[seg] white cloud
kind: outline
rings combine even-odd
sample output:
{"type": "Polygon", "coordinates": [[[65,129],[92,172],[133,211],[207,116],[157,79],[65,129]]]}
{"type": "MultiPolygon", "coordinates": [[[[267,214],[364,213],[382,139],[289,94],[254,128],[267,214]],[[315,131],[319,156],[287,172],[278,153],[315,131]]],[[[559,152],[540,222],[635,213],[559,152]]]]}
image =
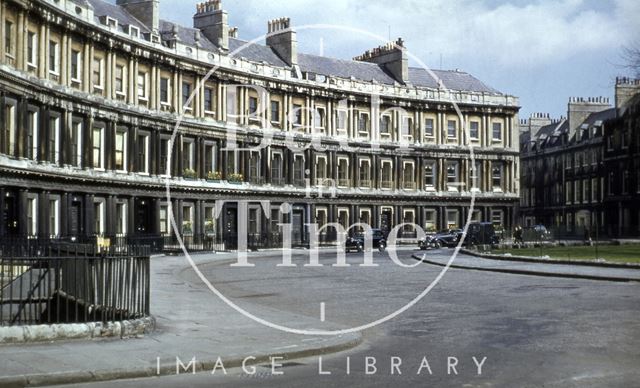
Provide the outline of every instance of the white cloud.
{"type": "MultiPolygon", "coordinates": [[[[265,33],[267,19],[288,15],[292,18],[295,26],[320,23],[352,26],[386,37],[390,25],[393,37],[402,36],[413,53],[435,65],[440,54],[444,55],[447,63],[468,63],[477,57],[504,67],[517,66],[536,67],[573,58],[579,58],[581,53],[618,47],[639,36],[640,1],[634,0],[613,0],[593,4],[583,0],[534,0],[517,4],[510,2],[463,0],[396,0],[392,2],[385,0],[343,0],[330,2],[303,0],[290,0],[286,2],[266,2],[259,0],[247,0],[239,3],[228,0],[222,4],[229,10],[231,24],[240,26],[241,37],[252,38],[265,33]]],[[[381,43],[363,35],[341,31],[303,32],[299,38],[303,49],[317,51],[319,37],[324,36],[328,54],[348,57],[381,43]]],[[[183,23],[189,23],[193,11],[184,9],[184,2],[164,0],[163,9],[173,9],[172,14],[183,23]]]]}

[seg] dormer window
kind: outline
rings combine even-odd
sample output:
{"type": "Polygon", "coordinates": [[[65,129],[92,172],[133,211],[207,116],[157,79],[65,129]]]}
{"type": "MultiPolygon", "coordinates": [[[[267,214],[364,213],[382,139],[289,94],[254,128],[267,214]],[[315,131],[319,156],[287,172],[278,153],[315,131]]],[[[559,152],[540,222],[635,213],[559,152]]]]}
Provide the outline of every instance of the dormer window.
{"type": "Polygon", "coordinates": [[[118,21],[115,19],[108,16],[106,16],[104,24],[109,28],[112,29],[117,29],[118,25],[118,21]]]}
{"type": "Polygon", "coordinates": [[[140,36],[140,29],[137,27],[133,26],[129,26],[129,35],[134,38],[139,38],[140,36]]]}

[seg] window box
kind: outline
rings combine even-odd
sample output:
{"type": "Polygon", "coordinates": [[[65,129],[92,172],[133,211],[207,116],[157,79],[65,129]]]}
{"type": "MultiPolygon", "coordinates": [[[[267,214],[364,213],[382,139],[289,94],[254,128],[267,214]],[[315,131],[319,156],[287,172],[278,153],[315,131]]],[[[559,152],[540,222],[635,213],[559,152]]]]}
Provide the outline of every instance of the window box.
{"type": "Polygon", "coordinates": [[[228,177],[228,181],[231,185],[232,184],[240,185],[244,183],[244,176],[241,174],[232,174],[228,177]]]}
{"type": "Polygon", "coordinates": [[[183,178],[186,180],[196,180],[197,178],[197,174],[195,170],[191,169],[185,169],[183,172],[183,178]]]}
{"type": "Polygon", "coordinates": [[[222,174],[219,172],[209,172],[207,175],[207,181],[210,182],[216,183],[220,183],[222,179],[222,174]]]}

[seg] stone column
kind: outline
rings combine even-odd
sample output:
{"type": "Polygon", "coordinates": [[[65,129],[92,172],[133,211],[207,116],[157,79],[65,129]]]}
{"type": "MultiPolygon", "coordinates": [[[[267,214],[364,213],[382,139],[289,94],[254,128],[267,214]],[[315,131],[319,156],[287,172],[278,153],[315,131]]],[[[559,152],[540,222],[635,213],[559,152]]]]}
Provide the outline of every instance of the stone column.
{"type": "Polygon", "coordinates": [[[158,92],[160,85],[159,71],[157,65],[152,65],[150,73],[149,90],[149,106],[151,110],[159,110],[159,103],[158,92]]]}
{"type": "MultiPolygon", "coordinates": [[[[6,12],[6,2],[2,2],[1,4],[0,2],[0,21],[2,21],[2,26],[1,24],[0,28],[4,29],[5,28],[4,23],[4,19],[6,12]]],[[[5,53],[5,39],[0,39],[0,53],[1,57],[0,59],[0,63],[5,63],[6,58],[5,53]]],[[[4,222],[0,223],[0,228],[4,227],[5,222],[3,221],[4,222]]],[[[2,232],[2,229],[0,229],[0,232],[2,232]]]]}
{"type": "Polygon", "coordinates": [[[60,66],[59,70],[60,76],[60,85],[70,86],[69,77],[70,68],[69,59],[70,55],[69,44],[69,37],[65,32],[61,33],[60,52],[60,66]]]}
{"type": "Polygon", "coordinates": [[[84,42],[83,49],[83,56],[84,60],[83,65],[83,90],[86,94],[91,92],[93,57],[91,47],[88,40],[84,42]]]}
{"type": "MultiPolygon", "coordinates": [[[[16,33],[16,68],[27,71],[26,62],[27,62],[26,58],[25,33],[26,26],[25,19],[25,14],[23,10],[19,10],[18,19],[16,33]]],[[[4,29],[4,24],[0,27],[4,29]]],[[[1,52],[4,54],[4,51],[1,52]]]]}

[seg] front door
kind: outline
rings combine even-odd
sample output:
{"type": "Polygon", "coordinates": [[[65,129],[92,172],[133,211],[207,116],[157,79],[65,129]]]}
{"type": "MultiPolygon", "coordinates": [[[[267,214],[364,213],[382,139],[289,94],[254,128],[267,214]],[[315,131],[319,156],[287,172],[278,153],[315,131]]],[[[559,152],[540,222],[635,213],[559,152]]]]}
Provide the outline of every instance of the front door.
{"type": "Polygon", "coordinates": [[[18,235],[19,231],[17,208],[17,202],[14,196],[9,196],[4,199],[3,219],[5,220],[5,231],[8,236],[14,236],[18,235]]]}
{"type": "Polygon", "coordinates": [[[69,209],[69,237],[77,237],[81,235],[83,231],[82,228],[82,218],[81,220],[82,213],[81,209],[83,205],[78,201],[73,201],[69,209]]]}
{"type": "Polygon", "coordinates": [[[303,245],[304,239],[304,215],[302,210],[295,210],[292,215],[292,246],[298,246],[303,245]]]}
{"type": "Polygon", "coordinates": [[[151,206],[152,202],[146,199],[137,199],[135,203],[135,216],[134,220],[137,234],[148,234],[153,233],[153,216],[154,212],[151,206]]]}
{"type": "Polygon", "coordinates": [[[227,250],[236,250],[238,247],[238,209],[235,207],[227,207],[224,213],[224,233],[225,245],[227,250]]]}

